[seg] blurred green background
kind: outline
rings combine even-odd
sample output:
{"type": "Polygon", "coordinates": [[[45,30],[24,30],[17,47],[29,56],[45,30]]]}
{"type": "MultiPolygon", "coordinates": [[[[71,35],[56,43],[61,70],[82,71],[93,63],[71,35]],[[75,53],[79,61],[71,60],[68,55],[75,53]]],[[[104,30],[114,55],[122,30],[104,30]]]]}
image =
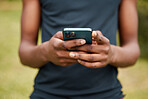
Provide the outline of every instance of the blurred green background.
{"type": "MultiPolygon", "coordinates": [[[[33,69],[22,65],[21,64],[18,57],[18,48],[20,40],[20,21],[22,5],[20,0],[0,0],[0,99],[29,99],[29,96],[33,89],[33,84],[34,78],[38,70],[37,69],[33,69]]],[[[148,0],[138,0],[138,5],[139,25],[139,41],[141,49],[141,55],[138,61],[135,65],[135,66],[123,69],[119,69],[119,76],[118,76],[123,86],[123,90],[126,95],[125,99],[148,99],[148,47],[148,0]]],[[[40,38],[39,41],[40,43],[40,38]]]]}

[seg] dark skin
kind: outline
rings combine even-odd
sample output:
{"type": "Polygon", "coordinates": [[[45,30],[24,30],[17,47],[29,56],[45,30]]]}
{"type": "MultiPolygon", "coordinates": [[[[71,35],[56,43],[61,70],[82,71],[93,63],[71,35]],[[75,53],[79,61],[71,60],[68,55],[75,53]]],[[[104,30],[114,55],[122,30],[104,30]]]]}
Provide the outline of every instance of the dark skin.
{"type": "Polygon", "coordinates": [[[39,0],[23,0],[23,8],[21,20],[21,41],[19,50],[19,54],[21,62],[25,65],[27,65],[31,67],[38,68],[42,67],[45,63],[51,62],[54,64],[61,66],[68,66],[74,64],[78,62],[83,65],[89,68],[98,68],[106,66],[108,64],[110,64],[116,67],[127,67],[132,65],[134,65],[140,54],[140,52],[137,38],[138,22],[137,10],[136,3],[137,5],[137,0],[122,0],[120,5],[119,14],[119,24],[120,42],[120,46],[111,45],[109,39],[102,35],[101,31],[93,31],[92,35],[93,39],[93,44],[86,44],[85,45],[86,41],[82,39],[78,39],[67,41],[63,41],[62,31],[58,31],[50,40],[45,42],[40,45],[37,45],[38,32],[40,24],[41,10],[40,4],[39,0]]]}

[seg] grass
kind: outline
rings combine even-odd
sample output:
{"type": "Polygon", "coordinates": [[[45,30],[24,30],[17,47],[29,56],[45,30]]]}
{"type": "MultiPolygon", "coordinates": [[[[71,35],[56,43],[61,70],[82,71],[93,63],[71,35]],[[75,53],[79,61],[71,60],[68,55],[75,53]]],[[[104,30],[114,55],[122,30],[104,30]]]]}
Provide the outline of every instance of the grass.
{"type": "Polygon", "coordinates": [[[139,0],[138,6],[138,10],[139,14],[138,12],[139,18],[139,36],[138,34],[139,38],[139,42],[141,49],[141,57],[144,58],[148,59],[148,38],[147,40],[148,36],[148,1],[146,0],[145,1],[141,0],[140,2],[139,0]]]}
{"type": "Polygon", "coordinates": [[[36,74],[37,70],[22,66],[19,61],[18,54],[18,48],[20,40],[20,19],[21,11],[20,6],[12,9],[11,6],[17,5],[15,6],[21,5],[21,3],[15,2],[8,3],[6,2],[1,2],[0,5],[0,45],[1,45],[0,52],[0,99],[27,99],[29,96],[33,88],[33,80],[36,74]],[[7,4],[8,4],[5,9],[3,6],[7,4]],[[8,10],[8,5],[11,5],[9,9],[8,10]]]}
{"type": "MultiPolygon", "coordinates": [[[[21,6],[21,2],[10,2],[0,1],[0,46],[1,44],[0,51],[0,99],[29,99],[29,96],[33,89],[33,81],[35,76],[37,72],[37,69],[32,69],[21,64],[18,57],[18,48],[20,40],[20,26],[21,6]]],[[[123,69],[119,69],[119,76],[118,76],[123,86],[123,90],[126,95],[125,99],[148,99],[148,77],[147,79],[148,71],[148,62],[145,58],[140,58],[135,66],[123,69]]]]}
{"type": "Polygon", "coordinates": [[[124,99],[148,99],[148,81],[147,77],[148,73],[148,69],[147,64],[148,66],[148,61],[143,59],[139,59],[137,63],[132,67],[121,69],[119,69],[119,78],[123,86],[123,90],[125,95],[126,93],[126,98],[124,99]]]}

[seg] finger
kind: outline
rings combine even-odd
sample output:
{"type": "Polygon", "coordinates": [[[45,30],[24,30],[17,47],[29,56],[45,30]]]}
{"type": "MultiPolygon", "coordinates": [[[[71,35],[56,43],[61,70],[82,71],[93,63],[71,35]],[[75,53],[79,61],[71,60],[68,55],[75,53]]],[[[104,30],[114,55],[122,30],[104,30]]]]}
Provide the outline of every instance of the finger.
{"type": "Polygon", "coordinates": [[[58,50],[57,52],[56,50],[56,55],[60,58],[71,58],[69,55],[70,51],[62,50],[58,50]]]}
{"type": "Polygon", "coordinates": [[[78,47],[71,48],[70,50],[74,50],[87,52],[98,53],[105,52],[106,50],[105,45],[101,45],[91,44],[92,45],[88,44],[85,44],[85,45],[78,47]]]}
{"type": "Polygon", "coordinates": [[[105,62],[101,61],[103,62],[87,62],[82,60],[78,60],[78,61],[80,64],[85,66],[89,68],[100,68],[106,66],[105,62]]]}
{"type": "MultiPolygon", "coordinates": [[[[56,50],[56,55],[60,58],[64,58],[73,59],[75,58],[70,57],[70,55],[71,51],[61,50],[57,51],[56,50]]],[[[79,54],[87,54],[84,52],[79,52],[79,54]]],[[[76,52],[75,51],[75,53],[76,53],[76,52]]]]}
{"type": "Polygon", "coordinates": [[[95,54],[80,54],[72,52],[69,54],[71,58],[78,59],[86,61],[91,62],[103,61],[107,60],[107,55],[95,54]]]}
{"type": "Polygon", "coordinates": [[[54,38],[54,43],[53,44],[54,48],[59,49],[71,49],[73,47],[81,46],[85,44],[87,42],[83,39],[76,39],[65,41],[62,40],[57,38],[54,38]]]}
{"type": "Polygon", "coordinates": [[[82,46],[82,45],[86,44],[86,41],[83,39],[74,39],[72,40],[64,41],[62,46],[63,46],[68,49],[70,49],[74,47],[82,46]]]}
{"type": "Polygon", "coordinates": [[[66,58],[63,58],[59,59],[59,62],[62,63],[76,63],[78,61],[75,59],[66,58]]]}
{"type": "Polygon", "coordinates": [[[66,50],[66,49],[63,43],[64,43],[64,41],[58,38],[54,38],[53,45],[54,48],[57,49],[66,50]]]}
{"type": "Polygon", "coordinates": [[[58,31],[54,36],[56,38],[63,40],[63,35],[62,31],[58,31]]]}
{"type": "Polygon", "coordinates": [[[104,36],[103,35],[101,32],[102,31],[94,31],[94,36],[95,34],[94,38],[95,40],[98,44],[102,43],[105,44],[103,43],[108,44],[109,44],[109,40],[104,36]]]}
{"type": "Polygon", "coordinates": [[[96,40],[96,38],[99,39],[100,43],[102,40],[103,33],[102,35],[101,31],[93,31],[92,36],[93,34],[93,39],[96,40]]]}
{"type": "Polygon", "coordinates": [[[97,35],[96,31],[93,31],[92,34],[92,38],[95,38],[97,35]]]}

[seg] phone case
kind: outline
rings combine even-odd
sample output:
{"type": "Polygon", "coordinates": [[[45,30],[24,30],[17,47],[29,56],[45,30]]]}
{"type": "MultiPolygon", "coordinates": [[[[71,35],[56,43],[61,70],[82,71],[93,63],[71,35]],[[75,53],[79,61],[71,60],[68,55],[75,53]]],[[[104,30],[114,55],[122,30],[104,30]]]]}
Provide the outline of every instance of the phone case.
{"type": "Polygon", "coordinates": [[[64,28],[63,31],[63,37],[66,42],[66,40],[79,39],[85,39],[87,44],[92,44],[92,29],[90,28],[64,28]]]}

